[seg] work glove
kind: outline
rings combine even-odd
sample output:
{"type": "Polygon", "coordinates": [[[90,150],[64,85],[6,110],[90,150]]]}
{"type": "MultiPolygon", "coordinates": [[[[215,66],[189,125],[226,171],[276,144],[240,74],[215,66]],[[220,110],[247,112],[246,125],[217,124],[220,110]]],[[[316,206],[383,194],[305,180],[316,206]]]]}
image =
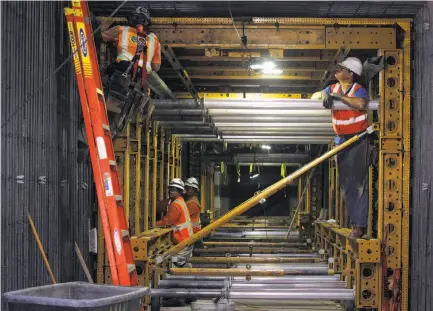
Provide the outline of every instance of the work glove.
{"type": "Polygon", "coordinates": [[[150,74],[152,71],[151,62],[146,62],[146,70],[147,74],[150,74]]]}
{"type": "Polygon", "coordinates": [[[333,103],[333,98],[328,92],[324,91],[322,91],[322,99],[323,107],[326,109],[332,109],[333,103]]]}

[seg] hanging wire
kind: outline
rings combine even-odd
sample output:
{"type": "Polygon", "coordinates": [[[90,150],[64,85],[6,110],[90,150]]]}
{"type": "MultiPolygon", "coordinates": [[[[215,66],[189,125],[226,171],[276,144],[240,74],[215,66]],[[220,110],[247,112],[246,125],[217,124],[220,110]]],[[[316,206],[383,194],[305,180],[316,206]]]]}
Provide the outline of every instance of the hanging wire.
{"type": "MultiPolygon", "coordinates": [[[[41,90],[50,79],[54,76],[71,60],[75,53],[77,53],[80,48],[86,44],[88,39],[86,38],[81,45],[76,48],[76,50],[71,53],[53,72],[46,77],[38,87],[31,93],[27,99],[17,107],[15,111],[10,114],[2,124],[1,127],[2,129],[22,108],[31,101],[36,94],[41,90]]],[[[128,0],[124,0],[107,18],[113,17],[128,0]]],[[[95,33],[96,33],[102,28],[102,24],[96,28],[91,35],[93,37],[95,33]]]]}
{"type": "Polygon", "coordinates": [[[232,21],[233,26],[239,38],[239,39],[243,40],[242,39],[235,25],[234,20],[232,14],[230,3],[229,1],[229,11],[232,21]]]}

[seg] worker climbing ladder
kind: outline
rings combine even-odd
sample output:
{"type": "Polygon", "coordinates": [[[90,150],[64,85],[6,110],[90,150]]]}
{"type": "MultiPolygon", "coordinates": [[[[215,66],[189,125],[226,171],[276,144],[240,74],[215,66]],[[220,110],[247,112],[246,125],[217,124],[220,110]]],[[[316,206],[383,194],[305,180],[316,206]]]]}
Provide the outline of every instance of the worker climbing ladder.
{"type": "Polygon", "coordinates": [[[66,8],[65,12],[76,74],[89,148],[101,219],[111,273],[112,283],[116,285],[131,286],[138,285],[137,273],[133,258],[129,232],[123,207],[123,202],[117,169],[102,85],[93,37],[87,1],[72,1],[72,8],[66,8]]]}

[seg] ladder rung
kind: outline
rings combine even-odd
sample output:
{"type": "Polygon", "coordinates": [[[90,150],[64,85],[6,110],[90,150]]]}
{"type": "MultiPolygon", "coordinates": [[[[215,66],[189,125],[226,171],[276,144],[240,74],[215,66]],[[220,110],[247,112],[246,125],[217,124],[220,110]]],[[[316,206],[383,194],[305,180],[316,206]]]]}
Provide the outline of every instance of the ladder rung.
{"type": "Polygon", "coordinates": [[[128,237],[129,237],[129,231],[127,230],[121,230],[122,234],[122,236],[123,238],[128,237]]]}
{"type": "Polygon", "coordinates": [[[136,267],[134,264],[129,264],[127,265],[128,269],[129,274],[130,273],[134,271],[135,271],[136,267]]]}
{"type": "Polygon", "coordinates": [[[115,200],[118,201],[122,201],[122,195],[115,195],[115,200]]]}
{"type": "Polygon", "coordinates": [[[109,164],[112,166],[116,166],[116,162],[113,160],[109,160],[109,164]]]}
{"type": "Polygon", "coordinates": [[[110,127],[108,125],[104,124],[102,126],[104,130],[105,130],[109,131],[110,129],[110,127]]]}

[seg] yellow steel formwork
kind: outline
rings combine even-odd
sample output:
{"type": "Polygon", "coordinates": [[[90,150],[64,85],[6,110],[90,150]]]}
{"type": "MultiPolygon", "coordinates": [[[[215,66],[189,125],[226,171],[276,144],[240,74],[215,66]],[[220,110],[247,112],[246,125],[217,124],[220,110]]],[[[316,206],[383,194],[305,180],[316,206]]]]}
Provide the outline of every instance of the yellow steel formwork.
{"type": "MultiPolygon", "coordinates": [[[[387,57],[392,56],[397,60],[396,64],[388,66],[381,76],[380,96],[381,100],[380,123],[379,205],[378,236],[369,243],[376,243],[385,237],[385,233],[393,229],[388,235],[386,240],[388,265],[394,269],[402,268],[402,310],[408,310],[408,277],[409,229],[410,125],[410,19],[334,19],[312,18],[253,18],[252,26],[274,24],[277,20],[280,25],[286,25],[283,35],[298,31],[296,26],[321,26],[310,28],[325,32],[325,41],[320,49],[338,49],[342,44],[354,49],[383,49],[382,53],[387,57]],[[400,49],[394,49],[397,45],[396,34],[397,24],[403,32],[403,41],[400,49]],[[387,82],[389,78],[397,79],[397,86],[391,86],[387,82]],[[349,40],[359,35],[351,32],[360,32],[360,41],[349,40]],[[336,30],[349,32],[337,37],[336,30]],[[369,27],[344,27],[350,25],[373,26],[369,27]],[[389,42],[383,38],[393,38],[389,42]]],[[[362,256],[362,251],[353,256],[355,247],[346,241],[345,247],[342,246],[342,238],[347,232],[337,227],[330,229],[323,225],[315,225],[321,245],[330,250],[335,260],[335,266],[348,275],[360,275],[361,271],[372,269],[374,273],[367,285],[365,278],[357,277],[357,306],[375,306],[381,310],[379,295],[382,282],[378,263],[366,258],[356,261],[344,263],[347,257],[362,256]],[[375,298],[366,301],[358,296],[366,286],[370,288],[372,283],[378,285],[374,291],[375,298]]],[[[181,177],[180,145],[172,136],[170,145],[160,144],[161,161],[155,160],[156,166],[160,176],[159,199],[164,198],[164,177],[181,177]]],[[[144,175],[142,171],[138,176],[143,176],[143,202],[135,201],[135,212],[143,215],[144,230],[148,230],[147,223],[149,212],[149,199],[150,151],[149,144],[152,140],[146,125],[146,145],[138,151],[145,158],[144,175]]],[[[329,216],[336,219],[339,224],[344,224],[343,208],[338,187],[338,173],[333,162],[330,162],[330,190],[333,196],[329,196],[329,216]]],[[[160,29],[170,28],[174,21],[179,25],[212,25],[217,24],[230,26],[232,19],[216,18],[154,18],[153,23],[160,29]]],[[[203,209],[213,186],[207,187],[207,183],[212,184],[212,179],[208,177],[207,168],[203,169],[201,179],[202,193],[201,200],[203,209]]],[[[287,48],[294,49],[312,49],[314,45],[306,46],[302,44],[293,46],[288,43],[287,48]]],[[[251,28],[251,31],[271,32],[272,27],[251,28]]],[[[101,281],[101,257],[98,253],[98,281],[101,281]]],[[[123,162],[125,168],[129,166],[126,154],[131,149],[125,148],[123,162]]],[[[272,94],[267,96],[278,98],[285,95],[272,94]]],[[[157,159],[158,148],[155,148],[154,159],[157,159]]],[[[125,193],[125,204],[129,203],[126,190],[125,193]]],[[[365,249],[361,246],[358,241],[358,249],[365,249]]],[[[124,189],[130,189],[124,182],[124,189]]],[[[164,138],[161,131],[161,142],[164,138]]],[[[366,248],[366,252],[374,249],[366,248]]],[[[124,170],[124,176],[129,174],[124,170]]],[[[138,222],[136,217],[135,222],[136,227],[138,222]]],[[[219,96],[209,94],[205,96],[219,96]]],[[[171,135],[167,133],[167,140],[171,135]]],[[[321,44],[316,41],[317,47],[321,44]]],[[[390,277],[391,284],[394,278],[390,277]]],[[[237,95],[227,94],[231,97],[237,95]]],[[[183,29],[195,29],[193,27],[183,29]]],[[[200,29],[212,29],[203,27],[200,29]]],[[[228,96],[224,93],[219,95],[228,96]]]]}

